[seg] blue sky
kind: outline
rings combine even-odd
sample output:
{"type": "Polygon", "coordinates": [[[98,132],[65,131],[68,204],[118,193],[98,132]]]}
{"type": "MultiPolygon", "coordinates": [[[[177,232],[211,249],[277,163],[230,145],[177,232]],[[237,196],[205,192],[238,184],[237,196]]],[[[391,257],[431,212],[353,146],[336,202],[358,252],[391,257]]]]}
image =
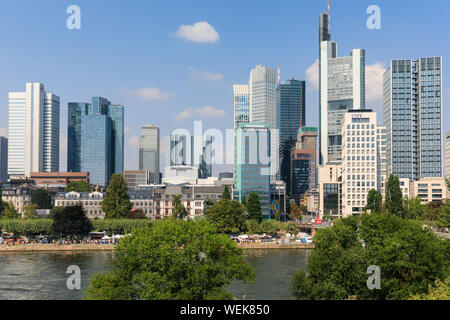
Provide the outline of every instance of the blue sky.
{"type": "MultiPolygon", "coordinates": [[[[274,68],[280,63],[282,81],[291,77],[307,81],[307,125],[318,125],[318,94],[314,84],[314,64],[318,55],[318,14],[327,10],[327,0],[282,0],[278,1],[254,0],[201,1],[79,0],[16,0],[0,2],[0,135],[5,135],[7,126],[7,95],[9,91],[24,91],[25,82],[42,82],[47,90],[61,96],[61,170],[66,170],[67,101],[89,101],[91,96],[99,95],[126,107],[126,145],[125,163],[126,169],[138,168],[137,141],[142,124],[153,123],[160,127],[162,137],[177,128],[193,129],[193,120],[202,120],[204,129],[213,128],[224,130],[233,126],[232,84],[247,84],[250,70],[259,63],[274,68]],[[81,9],[81,30],[68,30],[66,8],[71,5],[78,5],[81,9]],[[208,22],[207,28],[180,28],[183,24],[190,27],[199,22],[208,22]]],[[[398,0],[394,1],[336,0],[332,2],[332,39],[337,42],[339,55],[348,55],[352,48],[366,48],[367,78],[367,106],[381,112],[381,74],[391,59],[414,59],[425,56],[443,56],[444,132],[450,131],[448,112],[450,94],[448,58],[450,53],[448,14],[450,7],[449,0],[415,1],[398,0]],[[369,30],[366,26],[367,6],[377,4],[381,9],[382,30],[369,30]]]]}

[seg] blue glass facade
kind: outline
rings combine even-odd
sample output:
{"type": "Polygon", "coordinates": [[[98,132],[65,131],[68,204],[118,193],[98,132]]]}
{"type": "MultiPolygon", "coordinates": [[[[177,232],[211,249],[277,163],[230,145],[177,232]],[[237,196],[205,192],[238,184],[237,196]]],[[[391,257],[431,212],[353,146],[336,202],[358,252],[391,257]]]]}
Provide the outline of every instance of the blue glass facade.
{"type": "Polygon", "coordinates": [[[67,168],[69,172],[75,172],[86,171],[90,173],[91,183],[94,184],[107,185],[112,174],[117,173],[122,174],[124,169],[124,107],[121,105],[112,105],[107,99],[100,97],[93,97],[90,103],[68,103],[68,149],[67,168]],[[108,148],[102,147],[105,138],[108,144],[108,148]],[[102,168],[98,168],[99,161],[103,161],[102,168]],[[85,154],[86,152],[95,153],[95,155],[85,154]],[[95,124],[99,124],[99,128],[94,128],[95,124]],[[91,139],[98,140],[98,146],[96,141],[90,141],[91,139]],[[106,167],[107,173],[103,172],[106,167]]]}

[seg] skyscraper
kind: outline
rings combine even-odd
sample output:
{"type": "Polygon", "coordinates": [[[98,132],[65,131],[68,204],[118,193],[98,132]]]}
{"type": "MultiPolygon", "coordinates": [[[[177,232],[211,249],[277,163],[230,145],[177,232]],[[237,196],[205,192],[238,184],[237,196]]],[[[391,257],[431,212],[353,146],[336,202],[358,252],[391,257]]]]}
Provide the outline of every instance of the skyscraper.
{"type": "Polygon", "coordinates": [[[328,25],[329,20],[329,16],[325,14],[321,14],[319,18],[319,44],[320,48],[319,67],[319,95],[320,123],[319,138],[320,164],[334,163],[338,163],[342,161],[342,138],[341,133],[343,118],[346,111],[350,110],[365,109],[365,51],[362,49],[353,49],[349,57],[337,57],[337,43],[331,41],[331,36],[328,25]]]}
{"type": "Polygon", "coordinates": [[[250,107],[250,122],[255,123],[268,123],[270,129],[276,129],[276,84],[277,78],[275,70],[258,64],[252,71],[251,69],[249,85],[250,107]]]}
{"type": "Polygon", "coordinates": [[[201,135],[197,136],[193,135],[195,136],[191,136],[191,166],[199,168],[200,172],[201,178],[207,178],[212,176],[212,150],[214,138],[211,136],[207,136],[201,135]]]}
{"type": "Polygon", "coordinates": [[[234,105],[234,128],[236,128],[242,123],[248,123],[250,120],[250,106],[249,85],[233,85],[234,105]]]}
{"type": "Polygon", "coordinates": [[[248,199],[250,193],[257,193],[260,201],[262,214],[264,219],[270,219],[270,206],[271,156],[271,139],[270,137],[271,131],[268,123],[248,123],[239,125],[235,132],[235,146],[236,150],[235,157],[235,170],[234,199],[241,201],[244,195],[248,199]]]}
{"type": "Polygon", "coordinates": [[[2,182],[6,182],[8,178],[8,139],[4,137],[0,137],[0,183],[2,182]]]}
{"type": "Polygon", "coordinates": [[[121,105],[113,105],[107,99],[100,97],[93,97],[90,103],[72,102],[68,104],[68,147],[67,168],[69,172],[78,172],[82,171],[89,172],[92,184],[107,185],[112,174],[117,173],[122,174],[124,169],[124,107],[121,105]]]}
{"type": "Polygon", "coordinates": [[[29,176],[31,172],[55,172],[59,171],[59,139],[60,129],[59,125],[60,111],[60,98],[53,94],[45,92],[43,84],[37,83],[26,83],[26,92],[10,92],[8,97],[9,103],[9,110],[8,127],[9,137],[8,160],[8,175],[29,176]]]}
{"type": "Polygon", "coordinates": [[[291,164],[290,183],[289,182],[291,198],[298,198],[306,193],[310,189],[317,188],[317,146],[318,128],[310,127],[303,127],[298,130],[298,138],[294,149],[291,156],[291,164]]]}
{"type": "Polygon", "coordinates": [[[445,141],[445,175],[449,180],[450,178],[450,132],[446,134],[445,141]]]}
{"type": "Polygon", "coordinates": [[[290,158],[291,152],[295,145],[299,129],[303,127],[306,123],[305,96],[305,81],[290,79],[278,85],[277,127],[279,130],[279,147],[280,173],[280,179],[286,182],[288,192],[290,192],[291,159],[290,158]]]}
{"type": "Polygon", "coordinates": [[[154,184],[160,184],[160,130],[156,125],[148,124],[141,127],[141,137],[139,143],[139,170],[147,170],[149,173],[149,183],[154,184]]]}
{"type": "Polygon", "coordinates": [[[389,69],[384,73],[383,84],[383,110],[384,124],[387,130],[387,170],[388,174],[392,173],[401,178],[408,178],[413,181],[427,177],[442,177],[442,171],[442,91],[441,87],[442,81],[441,57],[429,57],[416,60],[392,60],[389,69]]]}

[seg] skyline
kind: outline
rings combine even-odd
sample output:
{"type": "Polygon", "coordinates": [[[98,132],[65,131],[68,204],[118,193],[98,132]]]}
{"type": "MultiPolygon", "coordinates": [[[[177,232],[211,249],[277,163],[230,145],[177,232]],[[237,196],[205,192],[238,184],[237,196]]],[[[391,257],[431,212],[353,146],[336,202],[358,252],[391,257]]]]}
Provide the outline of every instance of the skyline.
{"type": "MultiPolygon", "coordinates": [[[[74,1],[60,1],[56,4],[24,2],[0,4],[0,34],[9,50],[0,53],[0,64],[6,76],[0,80],[1,114],[7,115],[7,93],[23,90],[25,82],[42,82],[47,90],[61,97],[61,111],[60,172],[66,168],[67,138],[67,103],[75,101],[87,101],[92,96],[102,96],[125,106],[125,170],[138,169],[138,145],[141,125],[152,123],[161,128],[161,140],[177,128],[186,128],[192,131],[194,120],[203,120],[203,129],[216,128],[223,130],[233,128],[233,84],[248,83],[250,70],[259,64],[274,68],[281,64],[281,81],[289,79],[306,80],[306,126],[318,126],[318,93],[314,85],[319,73],[312,74],[317,56],[318,14],[326,11],[326,1],[304,2],[285,1],[280,4],[264,2],[258,5],[260,20],[249,19],[254,8],[251,3],[235,5],[234,1],[212,4],[202,0],[192,4],[176,3],[144,3],[137,5],[123,5],[118,1],[77,2],[82,14],[81,30],[67,30],[65,23],[68,16],[66,9],[74,1]],[[189,37],[193,30],[207,31],[204,38],[189,37]],[[10,19],[19,13],[23,16],[20,21],[10,19]],[[208,25],[196,23],[207,20],[208,25]]],[[[331,10],[331,26],[332,40],[338,42],[338,56],[348,55],[352,48],[366,49],[366,108],[376,110],[380,124],[382,113],[382,75],[391,60],[435,56],[443,56],[443,120],[446,116],[450,91],[447,80],[449,72],[446,62],[450,46],[433,33],[444,28],[445,20],[444,14],[450,6],[447,1],[436,1],[433,6],[421,3],[378,1],[382,16],[382,30],[368,30],[366,26],[366,9],[372,2],[347,3],[333,0],[331,10]],[[415,24],[411,13],[420,12],[426,24],[415,24]]],[[[6,135],[7,116],[1,116],[0,121],[0,135],[6,135]]],[[[450,130],[450,124],[444,121],[443,136],[450,130]]],[[[163,164],[165,148],[161,144],[161,155],[163,164]]]]}

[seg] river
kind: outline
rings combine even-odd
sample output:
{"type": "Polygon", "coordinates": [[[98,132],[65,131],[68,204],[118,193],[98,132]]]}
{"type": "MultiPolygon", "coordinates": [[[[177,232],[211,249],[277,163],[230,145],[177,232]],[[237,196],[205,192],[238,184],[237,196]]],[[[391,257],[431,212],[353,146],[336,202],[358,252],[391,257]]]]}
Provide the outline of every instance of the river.
{"type": "MultiPolygon", "coordinates": [[[[83,298],[83,290],[89,285],[89,281],[93,274],[106,271],[110,268],[113,252],[73,252],[47,253],[0,253],[0,300],[79,300],[83,298]],[[66,273],[67,268],[72,265],[80,266],[81,274],[81,290],[69,290],[66,284],[67,278],[71,275],[66,273]]],[[[254,267],[256,277],[253,283],[247,284],[237,281],[231,284],[229,290],[232,294],[240,299],[266,299],[285,300],[292,299],[290,292],[290,280],[294,271],[305,264],[309,251],[302,249],[255,249],[247,251],[245,259],[254,267]]]]}

